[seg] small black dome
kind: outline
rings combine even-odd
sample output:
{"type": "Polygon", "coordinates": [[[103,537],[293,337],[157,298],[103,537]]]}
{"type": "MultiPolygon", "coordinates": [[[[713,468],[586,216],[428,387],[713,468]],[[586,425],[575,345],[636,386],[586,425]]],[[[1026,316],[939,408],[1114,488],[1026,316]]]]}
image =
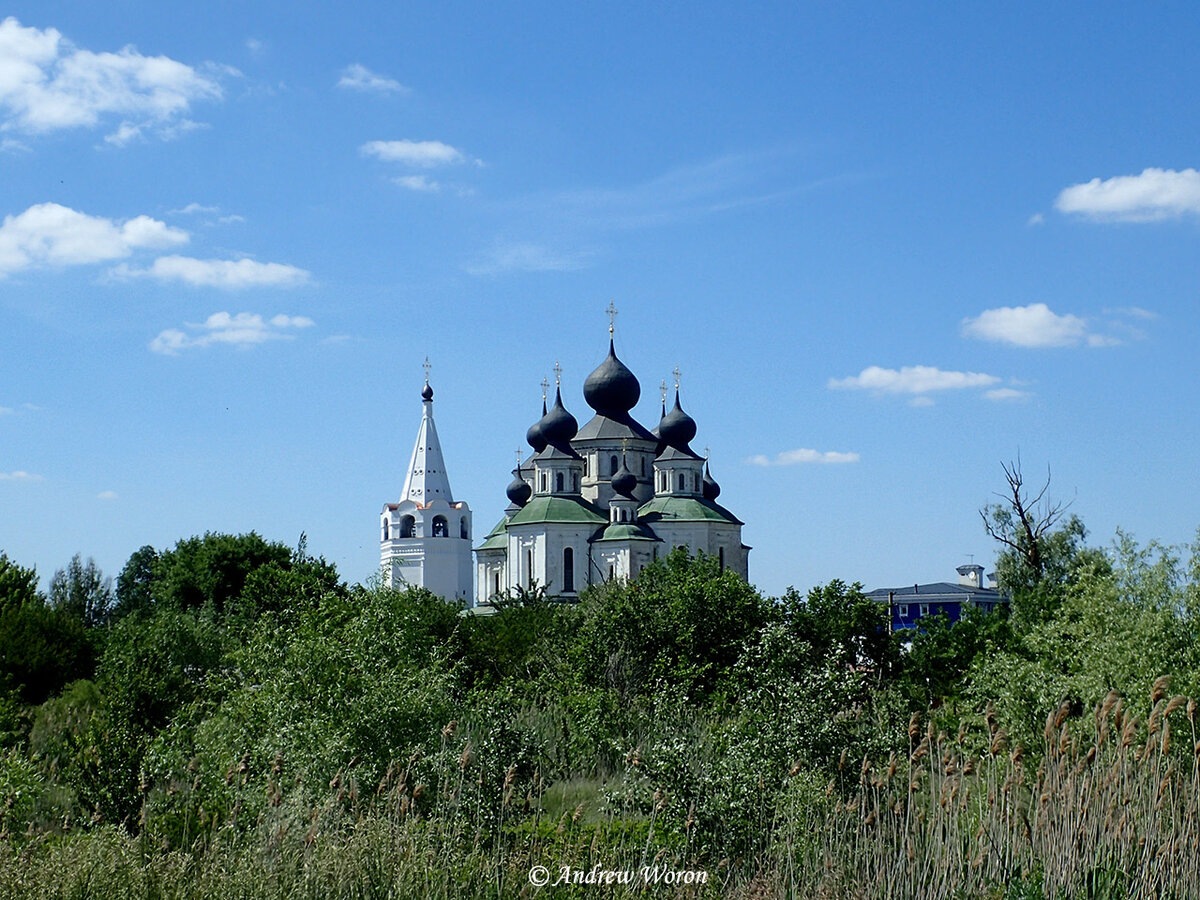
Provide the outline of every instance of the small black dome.
{"type": "Polygon", "coordinates": [[[532,489],[528,483],[521,477],[518,471],[513,480],[506,489],[506,493],[509,500],[516,505],[522,507],[527,503],[532,493],[532,489]]]}
{"type": "Polygon", "coordinates": [[[633,493],[637,486],[637,478],[627,467],[624,455],[622,455],[621,465],[611,479],[610,483],[614,491],[621,496],[632,499],[633,493]]]}
{"type": "Polygon", "coordinates": [[[543,429],[547,416],[547,412],[545,400],[543,400],[543,408],[542,417],[528,429],[526,437],[527,443],[532,447],[535,452],[541,452],[546,446],[547,442],[543,433],[543,429]]]}
{"type": "Polygon", "coordinates": [[[433,390],[427,381],[422,391],[421,395],[424,401],[431,401],[433,397],[433,390]]]}
{"type": "Polygon", "coordinates": [[[661,442],[680,450],[690,450],[689,442],[696,437],[697,427],[695,420],[682,410],[677,390],[674,407],[661,420],[657,430],[661,442]]]}
{"type": "Polygon", "coordinates": [[[616,356],[611,338],[608,357],[586,378],[584,385],[584,396],[586,401],[596,412],[606,416],[619,418],[629,413],[636,405],[640,397],[640,386],[636,377],[616,356]]]}
{"type": "Polygon", "coordinates": [[[719,484],[711,477],[707,462],[705,463],[705,471],[702,484],[702,495],[706,500],[715,501],[719,495],[721,491],[719,484]]]}
{"type": "Polygon", "coordinates": [[[569,449],[569,444],[578,431],[578,423],[574,416],[569,413],[562,404],[560,390],[556,388],[556,396],[554,405],[549,412],[541,421],[541,436],[547,445],[553,445],[561,449],[569,449]]]}

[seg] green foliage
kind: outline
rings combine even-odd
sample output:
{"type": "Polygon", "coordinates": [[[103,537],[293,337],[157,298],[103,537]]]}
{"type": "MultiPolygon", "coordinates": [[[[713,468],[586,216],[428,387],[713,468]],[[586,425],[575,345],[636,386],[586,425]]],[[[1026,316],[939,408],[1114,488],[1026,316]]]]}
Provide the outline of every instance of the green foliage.
{"type": "Polygon", "coordinates": [[[653,691],[663,684],[672,684],[690,696],[701,697],[711,694],[738,659],[745,641],[771,617],[771,605],[751,586],[729,570],[721,572],[715,557],[690,558],[684,548],[676,548],[669,556],[644,568],[635,582],[613,581],[586,591],[582,599],[580,633],[576,649],[579,667],[589,683],[613,689],[624,699],[653,691]]]}
{"type": "Polygon", "coordinates": [[[957,621],[951,622],[944,613],[922,618],[920,630],[915,631],[904,659],[900,682],[914,709],[921,709],[936,705],[960,693],[964,676],[976,661],[1009,647],[1012,641],[1011,628],[1006,610],[1002,607],[990,613],[968,605],[957,621]]]}
{"type": "Polygon", "coordinates": [[[111,578],[105,578],[90,556],[85,564],[78,552],[64,569],[59,569],[50,581],[49,600],[51,606],[77,619],[90,628],[98,626],[107,621],[115,601],[111,578]]]}
{"type": "Polygon", "coordinates": [[[282,544],[267,542],[255,532],[238,536],[210,532],[201,537],[194,537],[179,541],[173,549],[161,553],[154,564],[151,592],[154,602],[170,604],[180,609],[197,609],[209,603],[219,614],[240,596],[251,573],[265,566],[291,567],[292,551],[282,544]]]}
{"type": "Polygon", "coordinates": [[[91,674],[94,663],[93,648],[83,622],[65,610],[48,607],[39,594],[24,597],[23,602],[6,604],[0,611],[0,685],[6,684],[20,696],[23,703],[34,705],[41,703],[71,681],[91,674]]]}
{"type": "Polygon", "coordinates": [[[22,567],[9,559],[6,554],[0,551],[0,611],[5,611],[19,606],[38,603],[41,599],[37,587],[37,577],[35,569],[22,567]]]}

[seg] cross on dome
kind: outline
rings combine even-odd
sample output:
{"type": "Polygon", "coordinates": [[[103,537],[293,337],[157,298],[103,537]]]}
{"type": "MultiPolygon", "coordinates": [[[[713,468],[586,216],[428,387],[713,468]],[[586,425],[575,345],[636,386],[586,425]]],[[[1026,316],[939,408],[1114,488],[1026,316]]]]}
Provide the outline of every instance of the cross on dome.
{"type": "Polygon", "coordinates": [[[429,379],[429,375],[431,368],[431,364],[428,355],[427,355],[422,366],[425,372],[425,381],[428,385],[429,379]]]}
{"type": "Polygon", "coordinates": [[[615,320],[618,314],[618,311],[615,306],[616,305],[611,300],[606,310],[610,320],[609,330],[611,338],[613,336],[615,324],[615,320]]]}
{"type": "Polygon", "coordinates": [[[561,377],[562,367],[557,359],[555,365],[553,369],[556,377],[555,381],[556,387],[560,386],[561,382],[561,377]]]}
{"type": "Polygon", "coordinates": [[[674,377],[674,382],[676,391],[678,391],[680,386],[680,379],[681,373],[680,369],[677,364],[673,369],[672,373],[674,377]]]}
{"type": "Polygon", "coordinates": [[[547,378],[544,376],[541,382],[543,403],[546,403],[547,398],[549,383],[547,378]]]}

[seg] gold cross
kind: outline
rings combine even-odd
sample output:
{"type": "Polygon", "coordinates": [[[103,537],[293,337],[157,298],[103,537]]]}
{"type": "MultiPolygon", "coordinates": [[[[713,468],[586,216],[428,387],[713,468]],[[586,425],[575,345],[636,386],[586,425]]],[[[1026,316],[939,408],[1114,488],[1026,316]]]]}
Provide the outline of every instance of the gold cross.
{"type": "Polygon", "coordinates": [[[665,406],[665,400],[666,400],[668,391],[666,379],[663,379],[660,384],[660,388],[662,401],[665,406]]]}
{"type": "Polygon", "coordinates": [[[429,381],[429,374],[431,367],[430,361],[427,355],[422,366],[425,372],[425,381],[427,385],[429,381]]]}
{"type": "Polygon", "coordinates": [[[680,384],[680,378],[681,372],[678,366],[676,365],[673,370],[672,374],[674,375],[675,383],[675,388],[678,392],[680,384]]]}
{"type": "Polygon", "coordinates": [[[515,452],[515,455],[517,463],[517,468],[518,472],[520,471],[522,458],[522,451],[519,447],[515,452]]]}
{"type": "Polygon", "coordinates": [[[555,382],[557,388],[560,385],[561,381],[561,373],[562,369],[557,359],[553,370],[556,376],[556,380],[555,382]]]}
{"type": "Polygon", "coordinates": [[[614,303],[611,300],[606,310],[610,320],[610,324],[609,329],[611,338],[614,332],[615,320],[618,313],[614,303]]]}
{"type": "Polygon", "coordinates": [[[541,382],[542,392],[542,398],[544,403],[546,402],[549,383],[547,378],[544,376],[541,382]]]}

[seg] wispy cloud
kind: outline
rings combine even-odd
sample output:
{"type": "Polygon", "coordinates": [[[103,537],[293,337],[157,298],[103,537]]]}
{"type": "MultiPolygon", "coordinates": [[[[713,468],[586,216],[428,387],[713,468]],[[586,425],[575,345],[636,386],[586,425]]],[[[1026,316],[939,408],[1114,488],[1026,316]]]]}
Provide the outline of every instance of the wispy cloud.
{"type": "Polygon", "coordinates": [[[854,463],[860,461],[860,454],[856,452],[819,451],[806,448],[800,448],[781,452],[772,458],[766,455],[760,454],[751,457],[746,460],[748,464],[765,467],[770,466],[786,466],[804,464],[837,464],[854,463]]]}
{"type": "Polygon", "coordinates": [[[2,128],[31,134],[98,125],[102,119],[119,119],[116,129],[107,139],[110,144],[122,145],[149,132],[161,137],[174,137],[189,121],[186,117],[194,102],[221,100],[223,93],[216,74],[231,71],[210,65],[205,72],[164,56],[145,57],[130,45],[116,52],[95,52],[77,48],[55,29],[25,28],[12,16],[0,23],[0,109],[6,114],[2,128]]]}
{"type": "Polygon", "coordinates": [[[314,323],[310,318],[299,316],[277,315],[266,321],[262,315],[242,312],[232,316],[226,312],[213,313],[201,324],[186,323],[187,331],[176,329],[165,329],[149,345],[153,352],[165,355],[178,355],[181,351],[220,344],[248,348],[273,340],[292,339],[296,330],[311,327],[314,323]]]}
{"type": "Polygon", "coordinates": [[[137,268],[124,264],[113,269],[111,275],[120,278],[150,278],[166,282],[182,282],[190,285],[233,290],[254,287],[295,287],[308,283],[311,273],[294,266],[277,263],[263,263],[248,259],[231,260],[201,259],[179,256],[158,257],[148,268],[137,268]]]}
{"type": "Polygon", "coordinates": [[[365,143],[359,149],[363,155],[375,157],[385,162],[395,163],[422,168],[428,168],[463,163],[469,158],[460,150],[441,141],[431,140],[425,141],[399,140],[387,141],[378,140],[365,143]]]}
{"type": "Polygon", "coordinates": [[[38,482],[44,480],[42,475],[34,474],[21,470],[10,472],[0,472],[0,481],[23,482],[27,483],[38,482]]]}
{"type": "Polygon", "coordinates": [[[395,183],[409,190],[420,192],[437,192],[442,188],[439,182],[430,180],[427,176],[423,175],[399,176],[393,179],[395,183]]]}
{"type": "Polygon", "coordinates": [[[356,63],[348,66],[344,69],[337,84],[339,87],[366,92],[393,93],[408,93],[410,89],[393,79],[375,73],[360,64],[356,63]]]}
{"type": "Polygon", "coordinates": [[[1020,402],[1028,400],[1032,395],[1030,392],[1008,387],[986,390],[983,395],[985,399],[995,402],[1020,402]]]}
{"type": "Polygon", "coordinates": [[[1138,175],[1122,175],[1103,180],[1095,178],[1085,183],[1073,185],[1061,191],[1055,202],[1056,209],[1063,214],[1076,215],[1096,221],[1152,222],[1180,216],[1186,213],[1200,214],[1200,173],[1194,167],[1179,171],[1168,169],[1148,168],[1138,175]]]}
{"type": "Polygon", "coordinates": [[[510,272],[550,272],[575,271],[586,267],[592,254],[584,252],[561,252],[536,243],[510,242],[499,242],[481,257],[465,266],[467,272],[474,275],[492,275],[510,272]]]}
{"type": "Polygon", "coordinates": [[[40,264],[58,266],[87,264],[125,258],[137,249],[166,247],[186,243],[190,237],[186,232],[144,215],[123,221],[91,216],[55,203],[43,203],[31,207],[16,216],[6,216],[0,228],[0,275],[40,264]]]}
{"type": "Polygon", "coordinates": [[[97,494],[96,499],[104,501],[110,501],[118,499],[118,494],[114,491],[108,489],[97,494]]]}
{"type": "Polygon", "coordinates": [[[893,369],[873,366],[863,369],[859,375],[829,380],[827,386],[831,389],[844,389],[867,390],[882,394],[906,394],[920,396],[935,392],[989,387],[1000,382],[1001,378],[989,374],[942,370],[935,367],[917,365],[893,369]]]}

